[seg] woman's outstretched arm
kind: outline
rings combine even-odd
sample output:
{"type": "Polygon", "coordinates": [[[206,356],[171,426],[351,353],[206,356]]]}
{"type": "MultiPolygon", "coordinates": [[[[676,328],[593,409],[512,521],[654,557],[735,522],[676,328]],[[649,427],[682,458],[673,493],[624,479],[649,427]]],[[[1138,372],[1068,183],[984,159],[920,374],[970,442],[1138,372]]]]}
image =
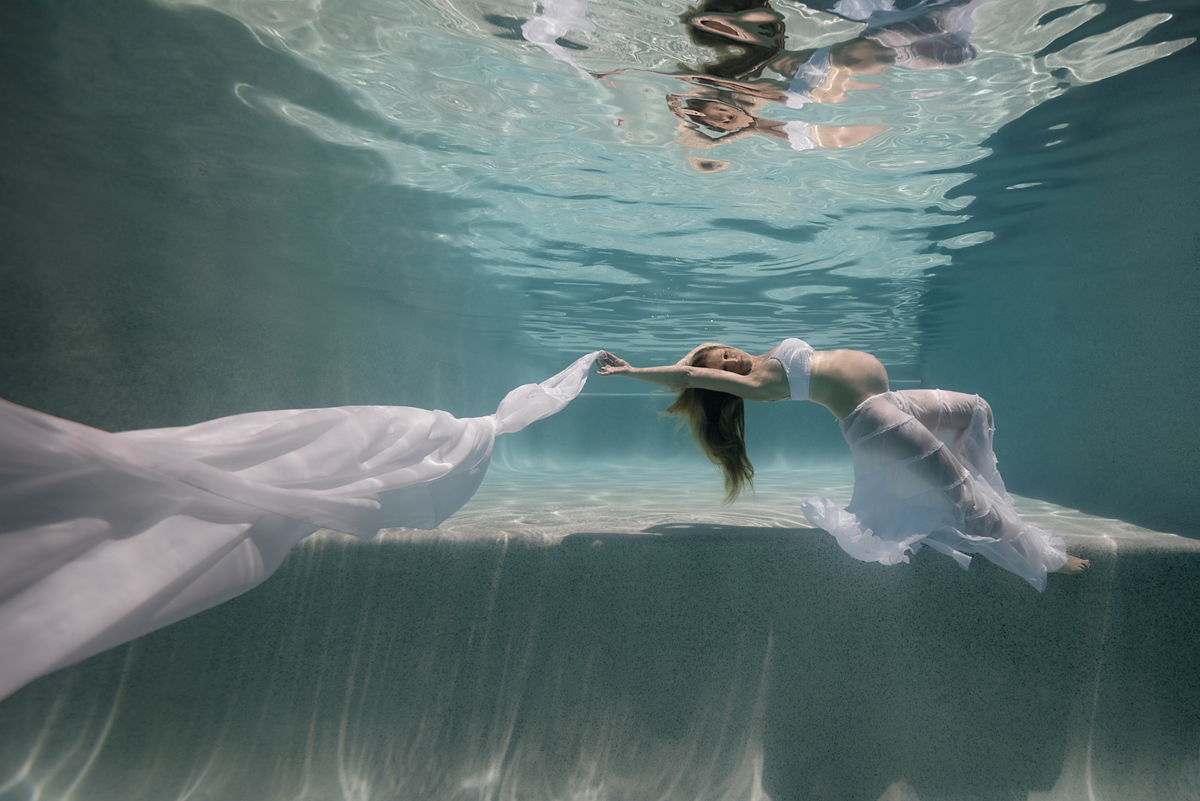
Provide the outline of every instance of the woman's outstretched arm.
{"type": "Polygon", "coordinates": [[[679,364],[642,368],[635,367],[606,351],[599,361],[598,375],[622,375],[677,390],[696,388],[728,393],[748,400],[767,401],[789,397],[789,387],[781,365],[776,360],[768,360],[747,375],[702,367],[679,364]]]}

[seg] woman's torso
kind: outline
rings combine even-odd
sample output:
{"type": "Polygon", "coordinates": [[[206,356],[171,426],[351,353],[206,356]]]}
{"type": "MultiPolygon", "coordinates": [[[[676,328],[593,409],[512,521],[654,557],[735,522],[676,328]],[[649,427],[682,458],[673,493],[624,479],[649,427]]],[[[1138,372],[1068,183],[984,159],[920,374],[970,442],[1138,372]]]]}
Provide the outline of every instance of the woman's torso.
{"type": "MultiPolygon", "coordinates": [[[[888,391],[888,379],[886,370],[880,361],[869,353],[852,350],[813,351],[808,376],[807,399],[824,406],[840,419],[846,416],[863,401],[870,397],[888,391]]],[[[775,347],[761,358],[760,364],[785,383],[789,380],[783,370],[768,363],[779,358],[776,354],[780,346],[775,347]]]]}
{"type": "Polygon", "coordinates": [[[840,419],[848,415],[861,403],[868,398],[888,391],[888,376],[885,368],[877,358],[866,352],[851,350],[834,350],[814,352],[809,394],[811,400],[824,406],[840,419]]]}

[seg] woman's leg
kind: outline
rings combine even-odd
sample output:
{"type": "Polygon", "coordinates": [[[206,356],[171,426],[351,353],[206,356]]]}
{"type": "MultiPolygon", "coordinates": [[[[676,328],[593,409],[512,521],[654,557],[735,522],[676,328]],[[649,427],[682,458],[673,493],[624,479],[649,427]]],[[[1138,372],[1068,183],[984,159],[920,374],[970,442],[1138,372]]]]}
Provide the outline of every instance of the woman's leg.
{"type": "Polygon", "coordinates": [[[932,390],[905,390],[894,393],[903,398],[909,405],[909,412],[927,428],[936,433],[942,431],[960,432],[968,429],[977,418],[983,423],[983,427],[990,433],[994,428],[991,406],[978,395],[934,389],[932,390]]]}
{"type": "Polygon", "coordinates": [[[957,458],[943,439],[936,435],[938,418],[958,424],[965,417],[960,414],[956,417],[941,409],[937,390],[895,392],[898,397],[889,402],[881,400],[864,409],[848,434],[856,459],[858,471],[862,476],[873,475],[882,480],[882,491],[896,499],[911,499],[923,506],[940,506],[956,509],[966,520],[986,517],[992,505],[987,497],[967,482],[972,471],[957,458]]]}
{"type": "Polygon", "coordinates": [[[980,396],[942,390],[905,390],[897,393],[913,416],[949,447],[952,453],[970,472],[975,478],[984,481],[1002,498],[1011,503],[1002,479],[996,467],[996,460],[993,449],[994,421],[991,406],[980,396]]]}
{"type": "MultiPolygon", "coordinates": [[[[915,417],[950,446],[951,451],[975,478],[986,482],[1002,503],[1002,516],[1009,516],[1019,523],[1023,532],[1032,528],[1021,522],[1012,507],[1012,499],[1007,493],[998,470],[992,444],[994,432],[994,420],[991,406],[980,396],[942,390],[915,390],[901,392],[908,400],[915,417]]],[[[1067,563],[1055,568],[1058,558],[1046,559],[1052,571],[1067,573],[1080,573],[1089,566],[1088,561],[1067,554],[1067,563]]],[[[996,561],[984,548],[979,551],[996,561]]],[[[1035,549],[1041,554],[1040,539],[1035,549]]]]}
{"type": "Polygon", "coordinates": [[[1058,539],[1019,520],[1000,483],[999,491],[954,453],[965,445],[988,446],[978,459],[995,472],[990,447],[991,409],[978,397],[928,390],[900,393],[893,403],[881,400],[869,406],[848,432],[864,479],[879,486],[886,495],[909,507],[940,507],[950,513],[945,525],[930,533],[930,537],[955,552],[980,554],[1026,579],[1041,590],[1046,572],[1067,566],[1068,560],[1058,539]],[[934,433],[940,418],[941,429],[965,432],[954,451],[934,433]]]}

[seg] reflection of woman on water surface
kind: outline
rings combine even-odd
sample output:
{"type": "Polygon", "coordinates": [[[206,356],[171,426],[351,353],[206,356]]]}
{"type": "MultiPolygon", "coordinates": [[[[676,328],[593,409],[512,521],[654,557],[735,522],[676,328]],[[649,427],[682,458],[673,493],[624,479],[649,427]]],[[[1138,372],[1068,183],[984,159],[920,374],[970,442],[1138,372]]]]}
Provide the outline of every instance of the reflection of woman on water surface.
{"type": "Polygon", "coordinates": [[[893,564],[910,559],[907,554],[928,546],[950,556],[966,569],[973,554],[979,554],[1044,590],[1048,572],[1081,572],[1088,561],[1067,555],[1062,539],[1020,520],[996,468],[992,449],[993,421],[991,408],[980,396],[939,390],[889,391],[886,369],[873,355],[853,350],[815,351],[800,339],[787,339],[761,356],[713,342],[698,346],[676,364],[640,369],[607,352],[600,357],[599,375],[621,375],[671,388],[679,393],[667,412],[688,424],[700,449],[724,474],[727,500],[734,500],[755,475],[744,443],[744,401],[812,400],[835,415],[854,456],[855,483],[852,502],[845,510],[826,497],[805,498],[804,513],[813,524],[828,531],[849,554],[861,560],[893,564]]]}
{"type": "MultiPolygon", "coordinates": [[[[793,150],[802,151],[818,147],[837,148],[859,144],[883,132],[887,127],[880,125],[840,126],[822,125],[810,125],[801,121],[779,121],[755,115],[750,111],[758,106],[739,92],[729,100],[671,94],[667,95],[668,107],[681,121],[675,141],[690,150],[708,149],[756,134],[770,136],[787,142],[793,150]],[[700,132],[700,127],[716,134],[711,136],[700,132]]],[[[706,171],[690,158],[698,169],[706,171]]]]}
{"type": "MultiPolygon", "coordinates": [[[[811,125],[799,120],[773,120],[758,113],[768,103],[779,103],[798,109],[809,103],[844,103],[847,92],[880,87],[861,78],[881,75],[894,66],[922,69],[955,67],[974,59],[975,51],[967,40],[973,27],[971,11],[986,0],[924,3],[904,11],[896,11],[889,0],[841,0],[833,11],[867,23],[858,37],[830,46],[793,51],[785,49],[783,17],[765,0],[707,0],[699,8],[691,7],[681,17],[692,43],[718,51],[717,60],[672,76],[691,85],[686,93],[668,94],[668,106],[679,121],[677,142],[689,150],[711,149],[758,133],[787,142],[793,150],[854,146],[886,131],[885,125],[811,125]],[[775,81],[761,77],[768,70],[779,76],[775,81]]],[[[729,165],[724,162],[688,157],[693,166],[702,171],[716,171],[729,165]]],[[[605,78],[625,71],[596,74],[605,78]]]]}

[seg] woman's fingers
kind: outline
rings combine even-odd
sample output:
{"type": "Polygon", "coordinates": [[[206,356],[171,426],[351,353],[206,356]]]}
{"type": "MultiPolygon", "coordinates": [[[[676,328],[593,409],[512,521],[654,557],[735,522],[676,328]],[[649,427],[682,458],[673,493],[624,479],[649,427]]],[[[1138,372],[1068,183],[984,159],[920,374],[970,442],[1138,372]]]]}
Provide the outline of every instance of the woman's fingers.
{"type": "Polygon", "coordinates": [[[597,373],[601,375],[610,375],[616,373],[618,368],[625,365],[623,361],[614,355],[606,351],[602,351],[596,361],[597,367],[597,373]]]}
{"type": "Polygon", "coordinates": [[[600,356],[598,356],[596,361],[597,371],[598,375],[613,375],[626,373],[630,371],[631,367],[627,362],[606,351],[602,351],[600,356]]]}

